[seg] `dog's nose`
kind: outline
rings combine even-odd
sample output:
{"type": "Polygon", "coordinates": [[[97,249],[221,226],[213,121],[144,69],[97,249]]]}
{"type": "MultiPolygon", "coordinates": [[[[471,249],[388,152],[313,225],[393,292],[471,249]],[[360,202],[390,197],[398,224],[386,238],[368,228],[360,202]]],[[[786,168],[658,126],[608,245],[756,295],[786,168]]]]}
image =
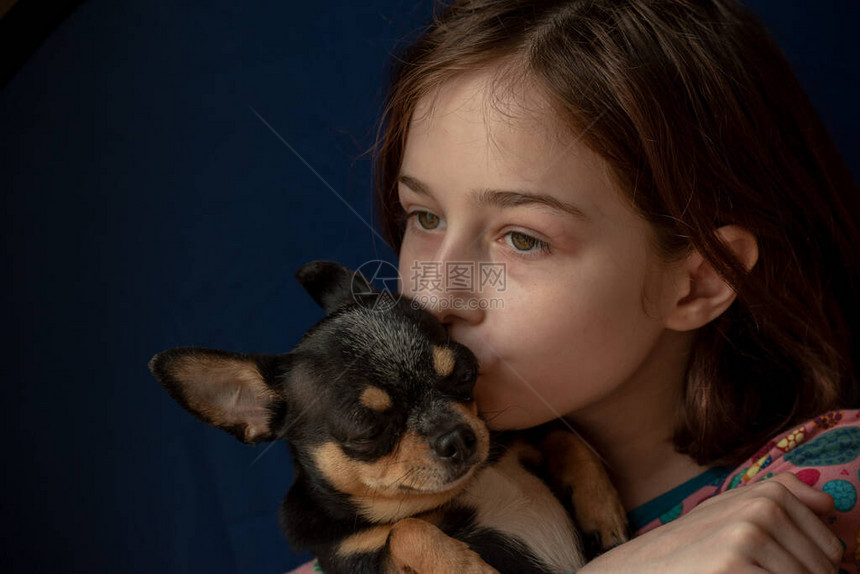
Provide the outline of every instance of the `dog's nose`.
{"type": "Polygon", "coordinates": [[[433,443],[433,448],[435,452],[440,458],[457,462],[462,462],[467,460],[475,453],[477,440],[475,435],[471,428],[466,425],[458,425],[452,429],[443,433],[437,437],[433,443]]]}

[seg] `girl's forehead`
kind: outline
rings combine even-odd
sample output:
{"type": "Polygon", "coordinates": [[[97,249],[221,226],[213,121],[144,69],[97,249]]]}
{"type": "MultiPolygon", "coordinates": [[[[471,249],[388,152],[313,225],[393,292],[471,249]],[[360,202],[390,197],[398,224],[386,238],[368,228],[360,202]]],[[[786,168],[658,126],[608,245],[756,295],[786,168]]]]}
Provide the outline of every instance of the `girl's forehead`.
{"type": "Polygon", "coordinates": [[[463,184],[470,188],[507,188],[511,186],[542,191],[556,191],[562,201],[572,189],[595,193],[614,187],[606,162],[568,129],[537,89],[529,89],[524,86],[507,86],[491,71],[483,70],[453,78],[421,99],[410,124],[401,172],[412,179],[438,181],[440,187],[450,187],[451,183],[463,184]]]}
{"type": "MultiPolygon", "coordinates": [[[[560,202],[576,206],[589,220],[607,228],[616,228],[626,235],[635,229],[638,234],[648,233],[647,225],[613,176],[608,162],[586,144],[582,134],[570,129],[532,80],[518,85],[509,77],[500,76],[496,70],[479,70],[450,79],[420,100],[410,123],[400,173],[406,180],[432,191],[431,195],[438,200],[441,196],[476,205],[482,190],[508,190],[550,196],[560,202]]],[[[406,185],[415,192],[415,185],[406,185]]]]}
{"type": "Polygon", "coordinates": [[[459,120],[472,121],[478,118],[497,129],[504,127],[515,130],[539,131],[543,137],[563,140],[570,137],[571,133],[566,124],[550,103],[543,87],[537,79],[523,72],[515,71],[517,67],[497,65],[458,74],[446,80],[418,100],[410,124],[410,129],[431,129],[438,120],[453,115],[459,120]]]}

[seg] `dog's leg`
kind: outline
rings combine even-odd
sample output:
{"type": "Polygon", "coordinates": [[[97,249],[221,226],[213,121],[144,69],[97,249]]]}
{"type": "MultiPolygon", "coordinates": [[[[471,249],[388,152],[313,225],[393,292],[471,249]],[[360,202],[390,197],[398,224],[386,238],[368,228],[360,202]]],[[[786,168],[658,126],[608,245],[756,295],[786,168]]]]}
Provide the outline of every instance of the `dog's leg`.
{"type": "Polygon", "coordinates": [[[616,490],[612,483],[602,462],[589,446],[577,435],[564,430],[552,430],[546,436],[541,445],[550,477],[557,489],[564,494],[569,492],[576,523],[586,540],[592,539],[596,542],[597,550],[603,552],[628,540],[626,514],[616,490]]]}
{"type": "Polygon", "coordinates": [[[499,574],[496,570],[484,562],[479,555],[470,549],[467,544],[448,536],[431,523],[417,518],[406,518],[396,523],[389,538],[389,546],[391,562],[390,574],[499,574]]]}

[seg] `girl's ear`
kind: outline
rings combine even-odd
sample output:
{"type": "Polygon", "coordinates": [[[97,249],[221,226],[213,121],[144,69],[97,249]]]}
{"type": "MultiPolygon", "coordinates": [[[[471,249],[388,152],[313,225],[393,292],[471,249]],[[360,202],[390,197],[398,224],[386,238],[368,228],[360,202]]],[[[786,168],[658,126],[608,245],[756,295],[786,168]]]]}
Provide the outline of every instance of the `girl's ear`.
{"type": "MultiPolygon", "coordinates": [[[[678,331],[689,331],[703,326],[722,314],[736,298],[736,292],[698,251],[693,251],[682,265],[676,303],[666,321],[666,327],[678,331]]],[[[732,251],[737,259],[749,270],[755,265],[758,259],[758,247],[756,237],[744,228],[734,225],[726,225],[714,231],[732,251]]]]}

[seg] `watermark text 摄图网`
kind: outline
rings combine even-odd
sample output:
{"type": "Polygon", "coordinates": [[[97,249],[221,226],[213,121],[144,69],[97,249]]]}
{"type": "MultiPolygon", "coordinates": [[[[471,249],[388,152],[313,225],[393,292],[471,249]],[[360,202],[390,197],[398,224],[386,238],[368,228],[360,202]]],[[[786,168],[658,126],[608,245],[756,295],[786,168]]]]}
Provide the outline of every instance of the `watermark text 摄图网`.
{"type": "Polygon", "coordinates": [[[464,261],[415,261],[410,268],[412,273],[410,277],[412,292],[417,293],[451,293],[458,292],[481,293],[490,290],[503,293],[506,289],[506,263],[464,261]]]}
{"type": "Polygon", "coordinates": [[[474,295],[492,292],[498,293],[507,290],[505,263],[462,261],[415,261],[411,267],[411,291],[417,295],[413,298],[413,306],[442,310],[483,310],[504,308],[504,298],[474,297],[474,295]]]}

